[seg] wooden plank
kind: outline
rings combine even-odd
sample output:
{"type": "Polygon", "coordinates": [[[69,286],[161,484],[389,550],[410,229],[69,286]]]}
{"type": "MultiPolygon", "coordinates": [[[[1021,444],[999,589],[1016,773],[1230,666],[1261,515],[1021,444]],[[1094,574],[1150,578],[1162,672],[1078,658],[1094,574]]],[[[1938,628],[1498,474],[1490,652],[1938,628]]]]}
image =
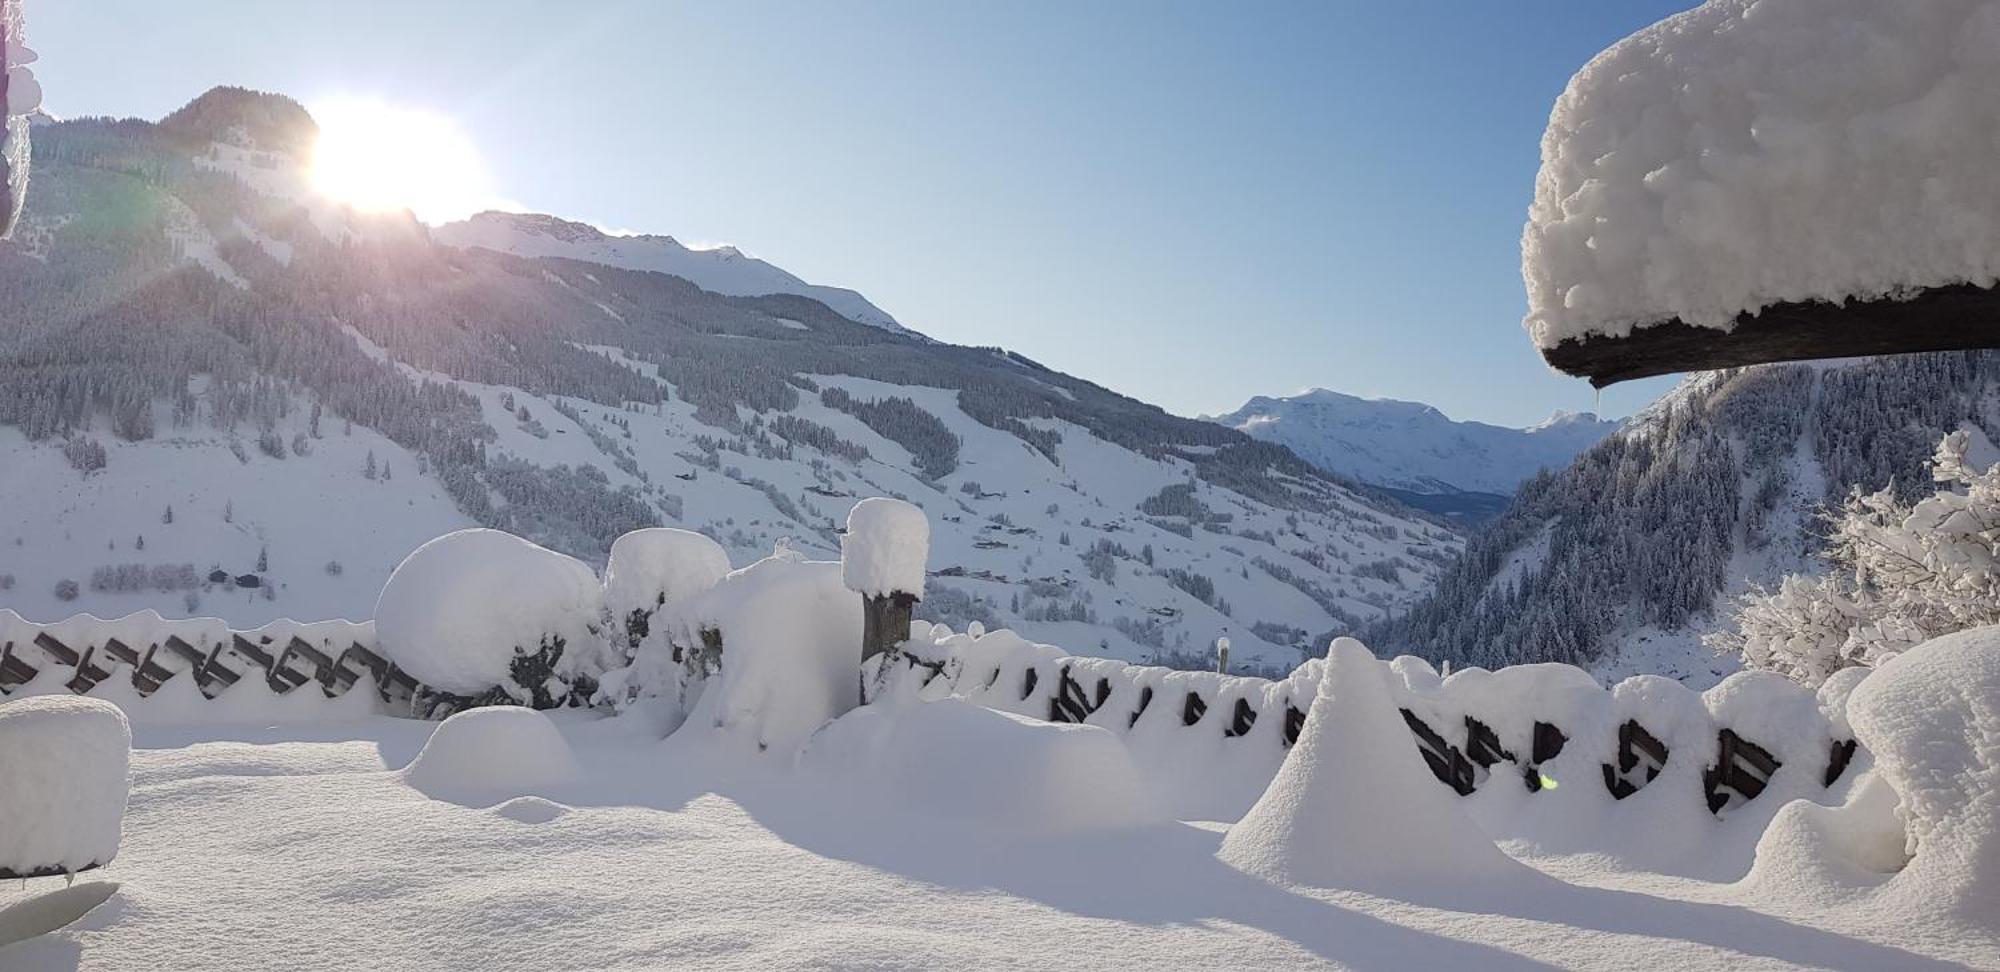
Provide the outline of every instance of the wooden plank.
{"type": "Polygon", "coordinates": [[[1600,388],[1623,381],[1666,374],[1711,370],[1774,362],[1878,355],[2000,348],[2000,290],[1964,285],[1930,288],[1907,300],[1781,303],[1738,317],[1733,331],[1693,326],[1676,319],[1640,328],[1625,337],[1592,336],[1567,340],[1543,353],[1550,366],[1600,388]]]}

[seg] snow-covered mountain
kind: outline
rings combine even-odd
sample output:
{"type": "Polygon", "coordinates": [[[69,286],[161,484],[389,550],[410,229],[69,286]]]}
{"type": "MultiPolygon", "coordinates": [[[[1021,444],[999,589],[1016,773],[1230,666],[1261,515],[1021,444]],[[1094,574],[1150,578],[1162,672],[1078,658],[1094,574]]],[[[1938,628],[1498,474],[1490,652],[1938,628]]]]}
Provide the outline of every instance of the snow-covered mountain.
{"type": "Polygon", "coordinates": [[[1429,597],[1377,633],[1380,644],[1466,665],[1561,661],[1593,666],[1606,675],[1661,673],[1709,683],[1735,666],[1700,646],[1700,635],[1729,620],[1728,598],[1754,585],[1771,586],[1786,573],[1822,571],[1819,511],[1857,485],[1871,491],[1893,482],[1913,496],[1931,489],[1925,464],[1944,433],[1967,428],[1983,456],[2000,430],[2000,352],[1937,354],[1756,367],[1695,375],[1566,468],[1527,480],[1506,513],[1480,534],[1429,597]]]}
{"type": "Polygon", "coordinates": [[[711,292],[733,296],[792,294],[812,298],[852,321],[897,331],[905,330],[897,321],[854,290],[811,284],[770,263],[744,254],[731,245],[698,250],[665,235],[610,235],[586,224],[548,215],[489,211],[433,229],[433,239],[457,247],[479,247],[526,257],[559,257],[633,270],[654,271],[684,278],[711,292]]]}
{"type": "Polygon", "coordinates": [[[1427,404],[1383,399],[1365,399],[1324,389],[1316,389],[1298,395],[1278,398],[1256,396],[1234,412],[1210,418],[1260,440],[1281,444],[1324,470],[1372,484],[1421,495],[1472,493],[1511,495],[1522,481],[1543,469],[1562,466],[1613,431],[1619,424],[1588,413],[1558,412],[1548,420],[1525,430],[1452,419],[1427,404]]]}
{"type": "Polygon", "coordinates": [[[407,215],[359,215],[311,194],[299,162],[314,125],[298,105],[278,96],[219,88],[158,123],[79,118],[38,129],[36,186],[15,239],[0,245],[0,605],[36,619],[156,608],[169,615],[214,614],[243,625],[275,618],[369,617],[388,571],[428,537],[475,523],[506,529],[601,564],[611,539],[640,525],[677,524],[714,535],[741,566],[786,539],[812,556],[836,556],[839,525],[859,496],[899,495],[925,508],[933,525],[930,586],[919,614],[961,626],[976,619],[1083,653],[1201,664],[1214,637],[1228,635],[1241,668],[1290,668],[1304,647],[1405,609],[1464,545],[1458,533],[1316,469],[1286,450],[1211,423],[1179,418],[1000,349],[951,346],[855,320],[809,295],[731,296],[676,275],[564,255],[529,256],[443,243],[407,215]]]}

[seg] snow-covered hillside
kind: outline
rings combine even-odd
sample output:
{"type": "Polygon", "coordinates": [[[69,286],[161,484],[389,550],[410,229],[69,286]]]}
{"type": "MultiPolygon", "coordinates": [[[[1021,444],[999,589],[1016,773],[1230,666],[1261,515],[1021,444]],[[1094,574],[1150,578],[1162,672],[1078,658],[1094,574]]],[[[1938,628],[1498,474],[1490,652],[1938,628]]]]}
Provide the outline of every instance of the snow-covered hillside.
{"type": "Polygon", "coordinates": [[[1756,585],[1773,586],[1786,572],[1821,572],[1819,511],[1857,485],[1871,491],[1893,482],[1912,496],[1930,485],[1925,464],[1943,433],[1968,428],[1982,450],[2000,426],[2000,355],[1985,351],[1756,367],[1695,375],[1566,468],[1528,481],[1509,510],[1477,539],[1422,603],[1387,627],[1380,637],[1396,647],[1461,664],[1489,665],[1555,660],[1585,665],[1607,676],[1658,672],[1706,685],[1736,667],[1733,659],[1716,658],[1699,643],[1701,635],[1728,620],[1727,599],[1756,585]]]}
{"type": "Polygon", "coordinates": [[[1260,440],[1282,444],[1319,468],[1367,483],[1420,494],[1481,493],[1511,495],[1522,481],[1543,469],[1561,467],[1615,429],[1618,424],[1587,413],[1560,412],[1535,427],[1516,429],[1469,421],[1454,421],[1430,405],[1385,399],[1365,399],[1324,389],[1315,389],[1298,395],[1278,398],[1256,396],[1234,412],[1210,418],[1260,440]]]}
{"type": "Polygon", "coordinates": [[[432,229],[433,238],[451,246],[480,247],[526,257],[560,257],[634,270],[653,271],[679,276],[715,293],[734,296],[791,294],[813,298],[850,320],[895,331],[905,330],[895,319],[854,290],[811,284],[768,262],[744,254],[734,247],[691,248],[665,235],[610,235],[586,224],[543,214],[523,214],[489,211],[432,229]]]}
{"type": "Polygon", "coordinates": [[[602,566],[611,539],[640,526],[679,525],[715,536],[740,567],[786,541],[815,556],[839,550],[838,522],[860,496],[898,495],[924,508],[934,526],[926,618],[1009,626],[1073,651],[1199,665],[1224,634],[1240,669],[1289,669],[1307,648],[1406,608],[1463,546],[1456,532],[1318,471],[1288,452],[1210,423],[1180,419],[999,349],[954,347],[858,322],[801,295],[730,297],[666,274],[580,260],[439,245],[407,217],[356,215],[308,194],[289,146],[311,121],[284,98],[220,88],[162,122],[84,120],[47,125],[38,136],[47,154],[18,240],[0,245],[0,488],[0,605],[43,620],[83,610],[110,617],[149,607],[252,624],[278,616],[369,618],[387,572],[425,539],[473,524],[503,528],[602,566]]]}

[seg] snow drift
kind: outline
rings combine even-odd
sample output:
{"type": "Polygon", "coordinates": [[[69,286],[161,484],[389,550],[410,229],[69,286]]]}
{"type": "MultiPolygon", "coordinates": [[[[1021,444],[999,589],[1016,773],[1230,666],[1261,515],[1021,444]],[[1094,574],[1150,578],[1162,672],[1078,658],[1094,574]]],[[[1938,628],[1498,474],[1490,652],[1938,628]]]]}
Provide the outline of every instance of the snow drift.
{"type": "Polygon", "coordinates": [[[130,727],[123,713],[114,705],[95,699],[52,696],[22,699],[0,704],[0,869],[23,875],[50,868],[73,872],[109,863],[117,854],[129,788],[130,727]]]}
{"type": "Polygon", "coordinates": [[[1795,801],[1777,815],[1757,846],[1755,865],[1743,886],[1749,894],[1822,912],[1864,916],[1884,926],[1942,936],[1971,936],[1991,943],[2000,924],[2000,766],[1993,758],[2000,740],[2000,628],[1981,628],[1935,639],[1885,662],[1880,668],[1835,690],[1848,693],[1845,716],[1866,748],[1859,758],[1861,772],[1842,805],[1830,807],[1795,801]]]}
{"type": "Polygon", "coordinates": [[[1114,734],[1095,726],[1053,724],[984,708],[958,699],[870,706],[849,712],[813,737],[800,761],[808,769],[853,779],[926,815],[940,815],[1006,831],[1071,832],[1143,825],[1164,820],[1128,750],[1114,734]]]}
{"type": "Polygon", "coordinates": [[[1268,790],[1226,837],[1219,853],[1223,860],[1245,871],[1285,883],[1347,888],[1432,887],[1533,873],[1507,856],[1453,804],[1454,798],[1417,760],[1409,733],[1390,698],[1390,686],[1378,661],[1357,641],[1343,637],[1331,645],[1327,667],[1299,738],[1268,790]]]}
{"type": "Polygon", "coordinates": [[[1874,756],[1878,772],[1900,798],[1896,813],[1905,826],[1910,863],[1892,884],[1907,898],[1989,927],[2000,927],[2000,765],[1994,758],[2000,750],[2000,629],[1984,628],[1939,638],[1890,660],[1856,687],[1848,701],[1848,717],[1858,737],[1874,756]]]}
{"type": "Polygon", "coordinates": [[[813,731],[858,704],[861,660],[861,598],[843,586],[839,562],[809,562],[796,552],[782,548],[773,555],[730,574],[688,609],[699,624],[721,632],[724,647],[720,671],[705,681],[687,719],[692,727],[709,729],[732,739],[791,756],[813,731]]]}
{"type": "Polygon", "coordinates": [[[2000,171],[1992,163],[2000,112],[2000,3],[1993,0],[1713,0],[1629,37],[1599,55],[1576,75],[1554,108],[1542,146],[1543,161],[1523,240],[1523,274],[1530,302],[1525,326],[1543,350],[1593,333],[1617,337],[1670,318],[1727,330],[1739,313],[1781,302],[1895,296],[1919,288],[1963,283],[1990,286],[2000,274],[2000,171]]]}
{"type": "Polygon", "coordinates": [[[572,748],[546,714],[519,706],[490,706],[457,713],[439,723],[418,755],[403,771],[403,778],[411,787],[435,799],[480,806],[494,805],[508,798],[528,795],[573,781],[580,773],[572,748]]]}

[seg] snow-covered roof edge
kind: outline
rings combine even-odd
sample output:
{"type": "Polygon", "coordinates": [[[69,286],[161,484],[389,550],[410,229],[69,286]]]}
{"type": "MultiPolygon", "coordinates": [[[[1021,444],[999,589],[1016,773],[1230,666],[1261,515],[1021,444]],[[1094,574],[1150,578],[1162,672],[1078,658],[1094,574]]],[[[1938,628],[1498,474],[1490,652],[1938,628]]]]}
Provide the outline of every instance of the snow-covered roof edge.
{"type": "Polygon", "coordinates": [[[1781,303],[1906,297],[1925,288],[1971,283],[1985,288],[2000,277],[2000,169],[1989,164],[2000,118],[2000,3],[1995,0],[1713,0],[1616,43],[1579,71],[1557,103],[1543,141],[1543,162],[1523,239],[1523,275],[1530,307],[1524,323],[1539,349],[1596,335],[1620,337],[1661,321],[1729,331],[1742,314],[1781,303]]]}

